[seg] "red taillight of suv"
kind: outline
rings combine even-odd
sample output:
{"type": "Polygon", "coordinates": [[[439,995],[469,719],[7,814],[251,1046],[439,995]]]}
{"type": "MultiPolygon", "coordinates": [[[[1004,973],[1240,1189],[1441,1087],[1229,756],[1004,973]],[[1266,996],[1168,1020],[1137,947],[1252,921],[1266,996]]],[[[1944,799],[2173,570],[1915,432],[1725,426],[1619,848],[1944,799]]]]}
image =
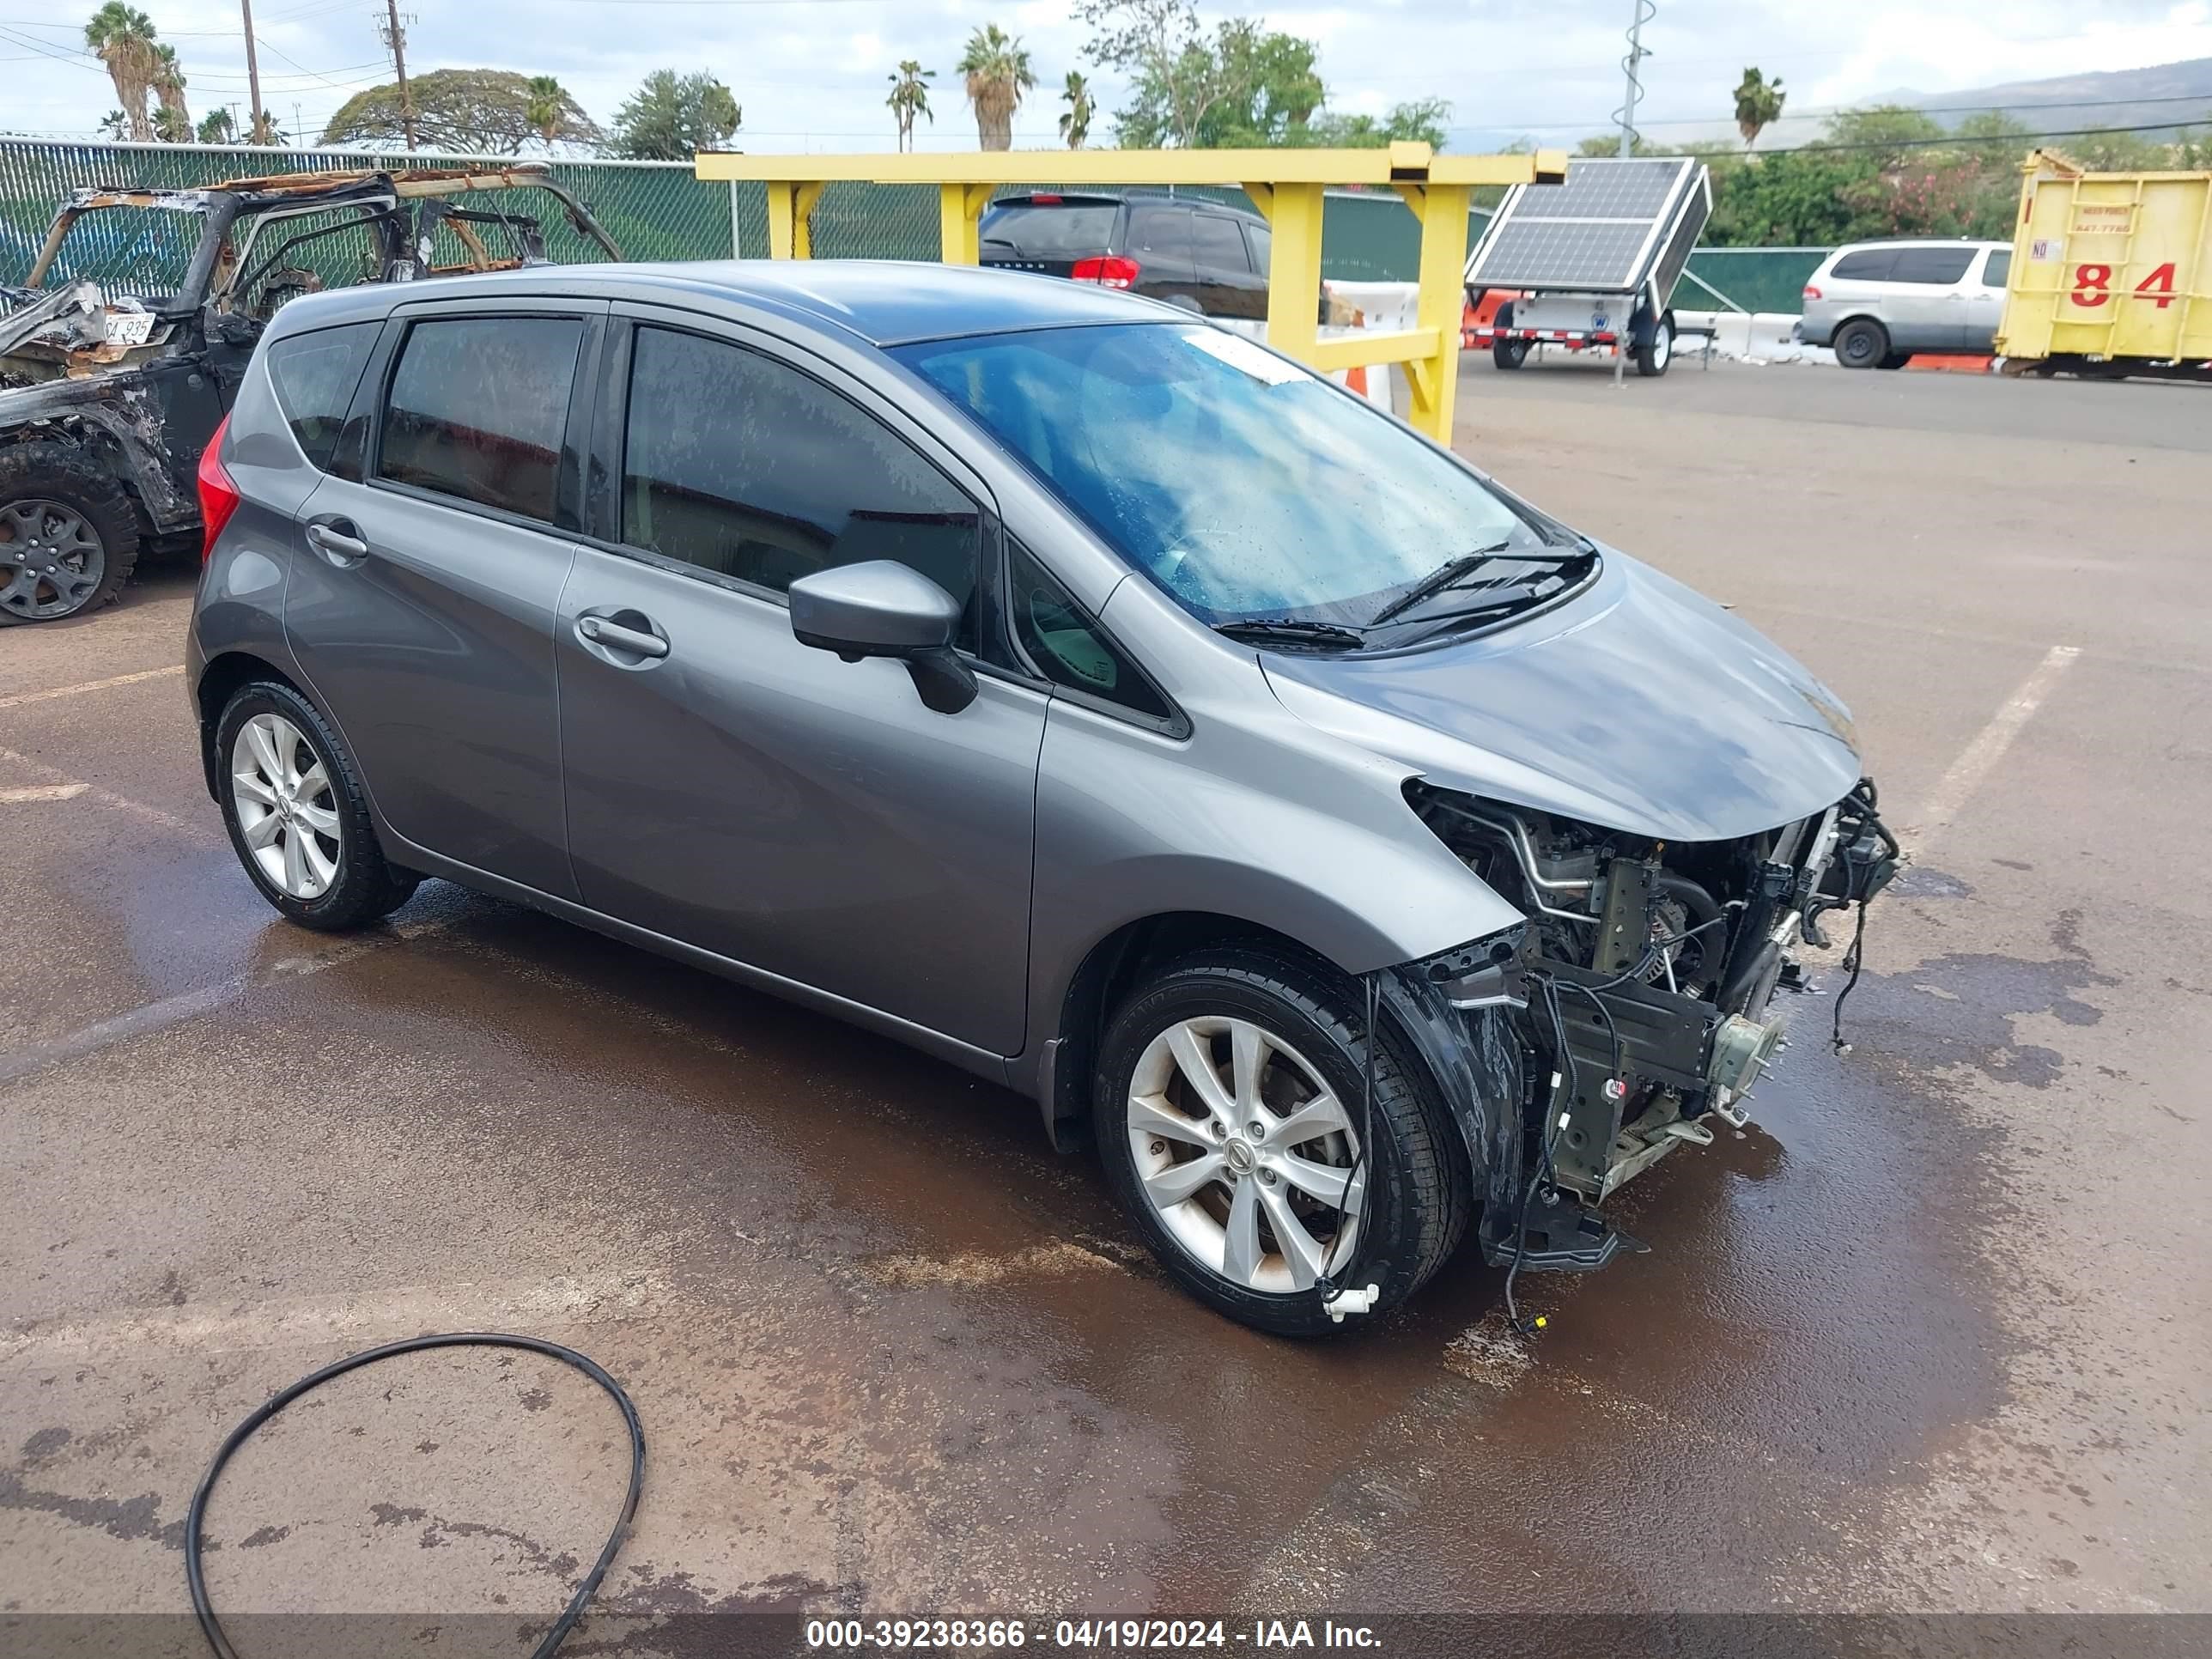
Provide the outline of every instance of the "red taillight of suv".
{"type": "Polygon", "coordinates": [[[227,433],[229,416],[226,414],[210,439],[197,469],[197,486],[204,526],[203,562],[210,555],[216,540],[242,499],[240,491],[220,460],[221,447],[227,433]]]}
{"type": "Polygon", "coordinates": [[[1817,301],[1822,298],[1821,291],[1818,287],[1808,285],[1802,289],[1802,298],[1808,301],[1817,301]]]}
{"type": "Polygon", "coordinates": [[[1074,263],[1071,274],[1073,280],[1096,283],[1109,289],[1128,289],[1134,286],[1142,269],[1138,262],[1124,256],[1109,255],[1083,258],[1074,263]]]}

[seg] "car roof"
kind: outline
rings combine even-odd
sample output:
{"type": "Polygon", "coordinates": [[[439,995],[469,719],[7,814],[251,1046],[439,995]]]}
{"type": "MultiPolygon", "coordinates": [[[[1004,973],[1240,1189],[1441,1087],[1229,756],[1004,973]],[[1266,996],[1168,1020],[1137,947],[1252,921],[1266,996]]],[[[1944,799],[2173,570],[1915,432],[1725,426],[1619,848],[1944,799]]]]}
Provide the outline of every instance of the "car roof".
{"type": "Polygon", "coordinates": [[[1263,226],[1267,221],[1252,210],[1234,204],[1206,198],[1176,197],[1165,191],[1150,190],[1097,191],[1097,190],[1036,191],[1001,197],[992,201],[987,212],[1013,207],[1093,206],[1119,205],[1126,203],[1155,205],[1178,205],[1237,217],[1263,226]]]}
{"type": "Polygon", "coordinates": [[[702,308],[747,307],[766,310],[882,347],[933,339],[1064,325],[1192,319],[1187,312],[1104,288],[1027,273],[930,262],[744,259],[718,261],[542,265],[406,283],[357,287],[302,297],[283,307],[271,333],[282,334],[372,317],[434,298],[485,298],[503,293],[686,303],[702,308]]]}
{"type": "Polygon", "coordinates": [[[2009,247],[2010,242],[1978,239],[1922,237],[1889,239],[1855,242],[1835,247],[1828,256],[1830,260],[1858,252],[1899,250],[1923,247],[1960,247],[1979,248],[2009,247]]]}

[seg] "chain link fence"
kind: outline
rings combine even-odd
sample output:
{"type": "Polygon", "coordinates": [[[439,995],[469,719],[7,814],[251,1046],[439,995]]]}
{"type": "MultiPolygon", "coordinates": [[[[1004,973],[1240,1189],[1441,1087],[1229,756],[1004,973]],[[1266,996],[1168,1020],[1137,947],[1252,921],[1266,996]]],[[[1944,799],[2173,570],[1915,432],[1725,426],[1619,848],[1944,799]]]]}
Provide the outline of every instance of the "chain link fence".
{"type": "MultiPolygon", "coordinates": [[[[106,186],[193,190],[228,179],[307,171],[512,164],[518,157],[435,155],[346,149],[300,149],[77,143],[0,138],[0,283],[21,283],[61,199],[74,189],[106,186]]],[[[553,160],[551,174],[580,199],[630,259],[686,260],[763,254],[767,247],[766,196],[761,185],[701,182],[688,163],[553,160]]],[[[818,257],[934,259],[939,252],[938,204],[933,188],[836,182],[824,189],[812,219],[813,247],[818,257]]],[[[1323,276],[1343,281],[1413,281],[1418,275],[1419,224],[1393,191],[1346,190],[1329,192],[1325,204],[1323,276]]],[[[143,211],[118,216],[83,244],[100,268],[69,270],[145,295],[174,289],[198,231],[175,216],[143,211]]],[[[1798,311],[1800,289],[1826,249],[1701,249],[1692,258],[1691,273],[1746,311],[1798,311]]],[[[605,257],[560,216],[513,191],[463,195],[459,205],[524,213],[539,219],[551,258],[582,263],[605,257]]],[[[1250,207],[1241,190],[1182,188],[1175,193],[1250,207]]],[[[1695,309],[1721,304],[1694,282],[1676,295],[1677,303],[1695,309]]],[[[1479,235],[1489,216],[1480,207],[1471,213],[1470,238],[1479,235]]],[[[1004,191],[1053,188],[1054,180],[1042,179],[1004,191]]]]}

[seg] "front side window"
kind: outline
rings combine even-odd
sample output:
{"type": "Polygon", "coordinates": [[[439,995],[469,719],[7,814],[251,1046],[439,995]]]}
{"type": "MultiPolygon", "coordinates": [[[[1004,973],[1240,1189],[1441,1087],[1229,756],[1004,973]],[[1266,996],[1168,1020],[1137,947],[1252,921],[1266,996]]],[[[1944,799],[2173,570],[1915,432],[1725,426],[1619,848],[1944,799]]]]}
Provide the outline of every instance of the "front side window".
{"type": "Polygon", "coordinates": [[[1161,323],[1053,329],[908,345],[892,352],[1036,471],[1115,550],[1200,617],[1212,624],[1291,617],[1361,628],[1449,559],[1495,550],[1500,556],[1486,579],[1528,572],[1514,552],[1557,565],[1548,534],[1467,470],[1366,404],[1239,336],[1200,325],[1161,323]]]}
{"type": "Polygon", "coordinates": [[[268,369],[279,405],[307,459],[319,471],[329,471],[346,415],[381,324],[368,322],[290,336],[272,343],[268,349],[268,369]]]}
{"type": "Polygon", "coordinates": [[[799,577],[832,567],[885,558],[908,566],[933,580],[963,605],[963,648],[974,649],[981,514],[975,502],[871,415],[797,368],[753,351],[668,329],[641,326],[635,334],[623,477],[622,538],[625,544],[780,593],[799,577]]]}
{"type": "Polygon", "coordinates": [[[575,318],[508,316],[430,320],[416,324],[407,334],[386,399],[378,470],[383,478],[551,524],[555,518],[561,451],[584,327],[575,318]]]}

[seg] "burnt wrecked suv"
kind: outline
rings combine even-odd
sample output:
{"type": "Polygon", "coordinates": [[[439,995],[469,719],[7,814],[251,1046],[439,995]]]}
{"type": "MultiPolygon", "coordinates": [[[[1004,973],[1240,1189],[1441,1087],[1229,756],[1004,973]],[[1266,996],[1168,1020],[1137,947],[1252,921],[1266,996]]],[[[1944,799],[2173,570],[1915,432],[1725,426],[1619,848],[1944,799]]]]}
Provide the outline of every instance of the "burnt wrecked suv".
{"type": "Polygon", "coordinates": [[[507,896],[867,1026],[1035,1097],[1055,1142],[1093,1137],[1110,1182],[1170,1273],[1218,1310],[1269,1330],[1301,1334],[1412,1294],[1474,1229],[1486,1259],[1528,1269],[1597,1267],[1625,1246],[1604,1200],[1651,1161],[1734,1121],[1782,1036],[1770,1001],[1826,913],[1871,897],[1896,861],[1838,700],[1750,627],[1634,559],[1589,541],[1323,378],[1182,311],[1094,288],[933,264],[808,263],[576,268],[307,297],[275,319],[203,477],[210,539],[186,654],[208,782],[248,877],[284,915],[320,929],[371,923],[433,875],[507,896]]]}
{"type": "Polygon", "coordinates": [[[547,202],[603,255],[620,258],[617,246],[542,165],[284,174],[191,189],[81,189],[64,200],[21,284],[0,289],[0,624],[59,620],[115,597],[143,550],[197,546],[200,526],[193,477],[207,440],[224,414],[262,328],[289,299],[328,287],[508,268],[545,260],[539,212],[547,202]]]}

